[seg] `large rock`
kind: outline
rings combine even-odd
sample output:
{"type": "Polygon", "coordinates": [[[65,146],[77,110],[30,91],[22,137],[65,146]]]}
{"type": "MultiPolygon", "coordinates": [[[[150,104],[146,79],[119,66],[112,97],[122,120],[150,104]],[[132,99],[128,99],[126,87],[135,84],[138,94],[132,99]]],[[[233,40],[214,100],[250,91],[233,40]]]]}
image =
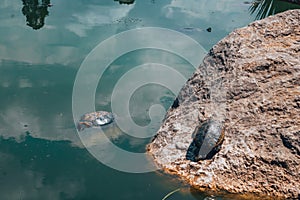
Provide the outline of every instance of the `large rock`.
{"type": "Polygon", "coordinates": [[[169,109],[164,121],[156,136],[148,147],[148,151],[153,156],[156,163],[168,173],[177,174],[193,186],[201,190],[226,191],[231,193],[250,194],[283,198],[300,198],[300,25],[300,10],[292,10],[252,23],[247,27],[236,30],[222,40],[211,49],[201,65],[187,82],[178,96],[177,102],[180,106],[169,109]],[[193,161],[191,154],[192,133],[199,124],[209,118],[213,118],[224,122],[225,138],[220,151],[210,160],[193,161]]]}

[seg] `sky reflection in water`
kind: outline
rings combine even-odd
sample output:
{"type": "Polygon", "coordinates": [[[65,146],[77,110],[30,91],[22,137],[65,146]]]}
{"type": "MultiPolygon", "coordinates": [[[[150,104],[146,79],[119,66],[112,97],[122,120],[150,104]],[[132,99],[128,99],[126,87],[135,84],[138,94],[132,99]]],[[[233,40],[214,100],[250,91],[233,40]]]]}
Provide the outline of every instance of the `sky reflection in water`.
{"type": "MultiPolygon", "coordinates": [[[[24,6],[22,0],[4,0],[0,5],[0,134],[0,199],[142,199],[162,199],[165,194],[181,186],[174,178],[156,173],[138,174],[126,174],[108,168],[96,160],[83,148],[76,131],[72,116],[72,89],[77,70],[85,57],[98,43],[113,35],[132,28],[153,26],[167,28],[185,33],[197,41],[207,50],[234,29],[248,24],[254,17],[249,15],[248,6],[241,1],[231,0],[190,0],[188,3],[184,0],[154,1],[150,0],[136,1],[133,5],[121,4],[117,1],[109,0],[98,1],[90,0],[63,1],[55,0],[45,2],[54,6],[47,7],[49,14],[45,13],[45,24],[35,30],[26,24],[26,18],[22,12],[24,6]],[[205,30],[211,26],[211,33],[205,30]]],[[[150,50],[141,50],[124,55],[112,63],[99,83],[96,95],[96,110],[110,110],[110,97],[113,86],[122,75],[136,65],[150,61],[165,62],[168,66],[172,66],[189,77],[194,69],[186,61],[179,57],[166,52],[157,52],[150,50]]],[[[153,85],[148,85],[136,91],[132,98],[130,108],[133,119],[137,124],[145,125],[150,121],[146,110],[154,103],[161,103],[167,110],[176,96],[165,88],[153,85]]],[[[139,152],[144,152],[145,145],[150,139],[134,139],[123,134],[116,128],[106,133],[114,143],[127,150],[139,152]]],[[[173,199],[203,199],[202,195],[198,196],[188,190],[174,194],[173,199]]],[[[160,124],[151,131],[156,131],[160,124]]]]}

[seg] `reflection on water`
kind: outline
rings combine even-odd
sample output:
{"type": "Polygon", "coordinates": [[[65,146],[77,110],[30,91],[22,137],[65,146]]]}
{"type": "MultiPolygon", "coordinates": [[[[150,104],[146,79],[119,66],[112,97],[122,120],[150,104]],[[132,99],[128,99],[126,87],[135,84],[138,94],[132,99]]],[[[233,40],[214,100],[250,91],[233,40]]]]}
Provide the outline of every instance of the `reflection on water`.
{"type": "Polygon", "coordinates": [[[253,2],[249,9],[251,14],[255,14],[256,15],[256,19],[262,19],[268,16],[272,15],[292,9],[299,9],[300,7],[300,1],[290,0],[257,0],[253,2]]]}
{"type": "MultiPolygon", "coordinates": [[[[68,141],[51,141],[33,137],[29,133],[24,137],[22,142],[18,142],[12,138],[8,139],[0,138],[0,200],[17,200],[21,199],[28,200],[38,200],[40,199],[49,200],[70,199],[75,200],[88,199],[92,200],[97,199],[127,199],[145,199],[150,200],[163,198],[164,194],[176,187],[184,187],[175,178],[159,173],[154,172],[145,174],[130,174],[119,172],[104,166],[92,157],[86,150],[74,147],[72,147],[68,141]]],[[[188,194],[182,194],[178,193],[175,199],[194,199],[188,194]]]]}
{"type": "Polygon", "coordinates": [[[52,5],[50,2],[50,0],[42,0],[41,4],[39,0],[22,0],[23,4],[22,12],[26,17],[27,25],[31,27],[36,30],[42,28],[44,25],[45,17],[48,16],[49,12],[48,11],[48,7],[51,7],[52,5]]]}
{"type": "MultiPolygon", "coordinates": [[[[121,1],[126,3],[135,2],[130,5],[120,5],[118,1],[108,0],[99,1],[93,0],[76,1],[71,0],[31,0],[5,0],[0,5],[0,46],[0,200],[29,199],[141,199],[146,200],[161,199],[170,192],[182,186],[176,178],[156,173],[136,174],[127,174],[108,168],[93,157],[84,149],[74,126],[72,115],[72,90],[77,70],[88,53],[100,42],[113,35],[129,29],[153,26],[173,29],[184,33],[192,37],[206,49],[210,48],[223,37],[236,28],[245,26],[254,19],[248,12],[249,5],[235,0],[192,0],[188,1],[184,0],[154,1],[155,0],[121,1]],[[27,24],[35,30],[41,28],[40,31],[30,31],[24,24],[24,13],[27,24]],[[55,6],[45,24],[52,2],[55,6]],[[205,30],[211,26],[211,33],[205,30]],[[22,13],[19,9],[23,1],[22,13]]],[[[159,63],[170,66],[189,77],[192,72],[187,62],[163,51],[145,50],[146,51],[131,52],[115,60],[101,78],[95,96],[95,109],[111,111],[111,94],[117,81],[133,67],[146,63],[159,63]]],[[[171,105],[176,95],[165,88],[154,85],[146,85],[137,89],[132,96],[129,104],[130,116],[136,124],[144,126],[150,123],[149,108],[154,104],[161,104],[166,110],[171,105]]],[[[122,149],[134,152],[145,152],[145,146],[151,138],[144,139],[131,137],[111,124],[102,135],[87,133],[84,138],[89,146],[93,146],[98,139],[102,141],[105,136],[113,143],[122,149]]],[[[206,194],[182,189],[169,199],[186,200],[205,199],[206,194]]],[[[148,130],[153,133],[159,128],[160,121],[148,130]]],[[[108,160],[114,156],[109,150],[106,155],[108,160]]],[[[118,48],[117,44],[111,46],[109,51],[118,48]]],[[[187,49],[188,53],[195,53],[193,49],[187,49]]]]}

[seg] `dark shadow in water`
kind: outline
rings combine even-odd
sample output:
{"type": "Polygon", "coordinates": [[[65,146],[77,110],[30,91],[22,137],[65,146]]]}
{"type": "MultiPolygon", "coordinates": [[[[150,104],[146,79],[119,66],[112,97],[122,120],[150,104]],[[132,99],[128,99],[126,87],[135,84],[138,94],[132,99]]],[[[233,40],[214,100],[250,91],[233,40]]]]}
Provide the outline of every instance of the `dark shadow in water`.
{"type": "Polygon", "coordinates": [[[250,194],[242,193],[238,194],[230,193],[226,191],[222,190],[215,191],[207,189],[206,191],[199,191],[199,190],[192,187],[190,187],[189,190],[190,194],[197,200],[232,200],[251,199],[265,199],[263,196],[259,197],[254,194],[250,194]]]}
{"type": "Polygon", "coordinates": [[[44,25],[45,17],[49,15],[48,8],[49,7],[53,6],[52,5],[50,2],[50,0],[42,0],[42,2],[41,2],[38,0],[22,0],[23,4],[22,12],[26,17],[27,25],[31,27],[36,30],[42,28],[44,25]]]}
{"type": "Polygon", "coordinates": [[[68,141],[50,140],[33,137],[28,133],[19,141],[12,138],[5,139],[0,134],[0,199],[45,199],[73,200],[116,199],[130,200],[133,199],[141,199],[146,200],[159,199],[170,187],[174,187],[179,184],[176,179],[155,173],[133,174],[120,172],[103,165],[89,153],[86,149],[75,147],[68,141]]]}
{"type": "Polygon", "coordinates": [[[218,194],[214,192],[202,192],[192,187],[190,187],[190,193],[195,199],[200,200],[212,200],[210,199],[217,200],[224,200],[228,198],[224,198],[225,193],[224,192],[219,194],[218,194]],[[223,195],[220,195],[221,194],[223,195]]]}
{"type": "Polygon", "coordinates": [[[132,4],[136,1],[134,0],[113,0],[115,1],[119,1],[119,4],[128,4],[126,5],[132,4]]]}
{"type": "Polygon", "coordinates": [[[256,15],[255,19],[262,19],[269,16],[292,9],[299,9],[300,7],[300,1],[298,0],[257,0],[253,2],[249,9],[250,13],[256,15]]]}

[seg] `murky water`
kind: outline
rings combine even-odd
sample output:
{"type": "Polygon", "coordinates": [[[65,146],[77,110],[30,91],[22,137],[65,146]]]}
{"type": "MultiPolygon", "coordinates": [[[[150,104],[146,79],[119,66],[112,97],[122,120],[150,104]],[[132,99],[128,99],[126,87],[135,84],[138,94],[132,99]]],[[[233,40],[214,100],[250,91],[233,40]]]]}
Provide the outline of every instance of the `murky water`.
{"type": "MultiPolygon", "coordinates": [[[[77,71],[86,57],[96,45],[111,36],[130,29],[146,27],[159,27],[171,29],[188,35],[202,45],[207,52],[218,41],[236,28],[245,26],[256,17],[249,14],[247,2],[232,0],[188,0],[138,0],[129,5],[110,0],[97,1],[93,0],[50,0],[37,1],[29,0],[2,0],[0,7],[0,151],[0,199],[118,199],[161,199],[172,190],[182,188],[168,199],[204,199],[207,195],[194,191],[173,177],[157,172],[143,173],[139,174],[120,172],[105,165],[93,157],[84,147],[74,125],[72,111],[72,93],[77,71]]],[[[116,59],[108,67],[99,82],[95,95],[95,109],[112,111],[111,98],[114,87],[121,77],[136,66],[150,62],[168,65],[186,77],[190,76],[194,69],[186,60],[177,55],[162,50],[143,49],[130,52],[116,59]]],[[[153,84],[146,84],[139,88],[131,95],[128,106],[132,120],[139,126],[144,126],[150,123],[149,108],[155,104],[160,104],[166,110],[171,106],[176,95],[166,87],[153,84]]],[[[140,153],[145,152],[145,145],[152,139],[132,137],[115,126],[112,130],[104,132],[113,144],[125,150],[140,153]]],[[[164,111],[156,113],[156,120],[147,130],[151,136],[159,127],[164,111]]],[[[91,145],[96,140],[91,138],[91,145]]],[[[147,71],[145,71],[143,76],[147,77],[147,71]]]]}

